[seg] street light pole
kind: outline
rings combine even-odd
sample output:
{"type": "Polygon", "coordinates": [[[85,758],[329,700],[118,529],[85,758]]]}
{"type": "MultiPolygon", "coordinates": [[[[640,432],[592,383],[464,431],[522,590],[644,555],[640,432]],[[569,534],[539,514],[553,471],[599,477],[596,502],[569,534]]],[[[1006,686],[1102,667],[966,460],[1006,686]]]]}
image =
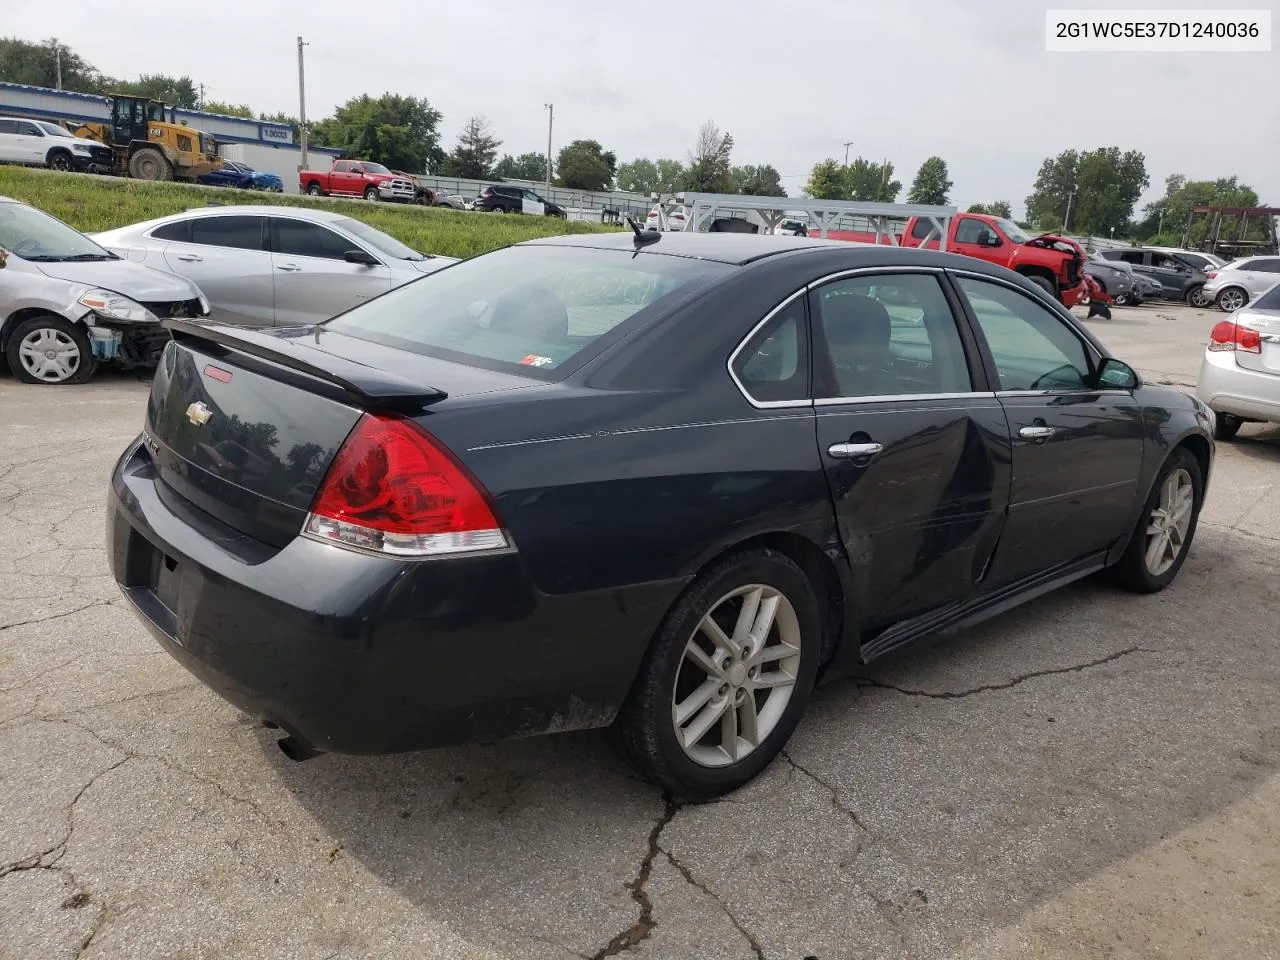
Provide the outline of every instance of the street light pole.
{"type": "Polygon", "coordinates": [[[847,169],[848,165],[848,160],[850,147],[852,146],[853,142],[846,142],[843,144],[845,151],[844,165],[847,169]]]}
{"type": "Polygon", "coordinates": [[[308,138],[306,118],[305,94],[304,46],[307,45],[301,36],[297,36],[298,69],[299,77],[299,98],[300,102],[299,117],[300,157],[301,163],[300,172],[308,168],[308,138]]]}
{"type": "Polygon", "coordinates": [[[552,131],[554,115],[554,105],[550,103],[545,103],[544,106],[548,111],[548,136],[545,191],[547,195],[545,199],[550,200],[552,172],[552,131]]]}

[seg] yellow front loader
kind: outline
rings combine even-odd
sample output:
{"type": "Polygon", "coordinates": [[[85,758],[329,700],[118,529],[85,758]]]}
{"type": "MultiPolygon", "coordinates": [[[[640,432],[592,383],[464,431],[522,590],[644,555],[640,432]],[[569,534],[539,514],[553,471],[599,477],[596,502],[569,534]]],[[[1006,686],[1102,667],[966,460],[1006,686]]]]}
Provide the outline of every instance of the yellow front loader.
{"type": "Polygon", "coordinates": [[[217,153],[217,146],[212,136],[176,122],[174,108],[148,98],[125,95],[113,95],[112,121],[84,123],[71,129],[75,135],[98,141],[113,148],[115,173],[143,180],[179,180],[190,181],[221,168],[222,162],[217,153]]]}

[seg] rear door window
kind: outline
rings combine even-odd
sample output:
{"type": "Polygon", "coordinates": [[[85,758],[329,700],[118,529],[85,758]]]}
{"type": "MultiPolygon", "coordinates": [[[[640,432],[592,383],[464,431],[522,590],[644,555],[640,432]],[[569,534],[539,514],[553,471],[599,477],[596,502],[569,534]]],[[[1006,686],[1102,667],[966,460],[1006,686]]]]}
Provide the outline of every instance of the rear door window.
{"type": "Polygon", "coordinates": [[[534,245],[512,247],[467,260],[396,289],[327,322],[330,329],[407,350],[495,369],[524,369],[534,375],[552,373],[625,324],[654,313],[678,291],[710,281],[735,269],[725,264],[679,257],[587,248],[534,245]]]}
{"type": "Polygon", "coordinates": [[[257,251],[264,251],[263,236],[264,217],[259,216],[214,216],[194,218],[190,221],[191,227],[190,242],[196,244],[257,251]]]}

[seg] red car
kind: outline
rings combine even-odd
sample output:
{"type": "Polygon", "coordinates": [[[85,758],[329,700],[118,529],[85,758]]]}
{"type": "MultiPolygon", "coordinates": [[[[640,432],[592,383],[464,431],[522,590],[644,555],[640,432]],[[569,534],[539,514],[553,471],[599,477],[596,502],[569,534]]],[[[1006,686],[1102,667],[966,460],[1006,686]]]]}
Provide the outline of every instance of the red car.
{"type": "Polygon", "coordinates": [[[415,197],[415,185],[409,178],[395,174],[380,163],[360,160],[335,160],[330,171],[302,170],[299,175],[299,183],[302,191],[313,196],[331,195],[336,196],[359,197],[372,201],[381,200],[411,203],[415,197]]]}

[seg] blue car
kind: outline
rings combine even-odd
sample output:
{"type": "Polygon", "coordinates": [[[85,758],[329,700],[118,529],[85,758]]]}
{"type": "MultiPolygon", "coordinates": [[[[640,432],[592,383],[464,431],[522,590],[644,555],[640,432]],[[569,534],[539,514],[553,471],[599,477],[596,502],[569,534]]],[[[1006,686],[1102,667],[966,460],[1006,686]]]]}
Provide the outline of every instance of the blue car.
{"type": "Polygon", "coordinates": [[[224,159],[222,169],[198,177],[197,182],[207,185],[262,190],[273,192],[283,192],[283,182],[279,176],[268,172],[256,171],[244,164],[224,159]]]}

